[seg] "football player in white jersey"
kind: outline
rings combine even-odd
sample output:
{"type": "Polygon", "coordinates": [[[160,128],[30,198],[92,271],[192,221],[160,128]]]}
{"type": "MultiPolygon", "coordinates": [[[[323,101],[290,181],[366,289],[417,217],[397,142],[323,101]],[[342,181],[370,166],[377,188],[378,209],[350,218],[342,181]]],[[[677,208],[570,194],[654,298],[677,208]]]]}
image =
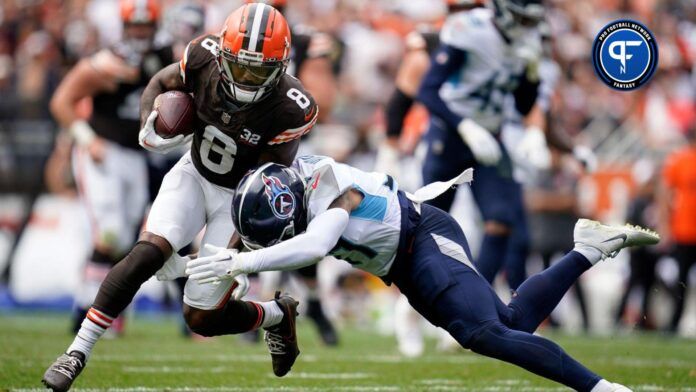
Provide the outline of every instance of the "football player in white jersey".
{"type": "Polygon", "coordinates": [[[368,173],[320,156],[305,156],[296,159],[291,167],[268,163],[249,173],[239,182],[232,205],[232,219],[243,244],[254,251],[239,253],[238,249],[207,248],[213,255],[189,261],[184,272],[199,283],[224,282],[240,274],[273,270],[291,270],[315,263],[327,255],[332,255],[397,286],[415,309],[433,324],[446,330],[464,347],[481,354],[511,363],[580,391],[629,391],[626,387],[606,381],[573,359],[554,343],[533,333],[580,275],[599,261],[614,256],[623,248],[657,243],[660,239],[656,233],[633,226],[609,226],[582,218],[575,226],[575,248],[550,268],[528,279],[508,305],[503,303],[473,265],[465,236],[457,222],[445,212],[422,202],[438,195],[451,187],[471,180],[472,170],[467,170],[449,181],[430,184],[411,194],[399,190],[398,185],[390,176],[380,173],[368,173]]]}
{"type": "MultiPolygon", "coordinates": [[[[524,228],[524,210],[520,185],[514,181],[511,158],[500,140],[500,130],[505,120],[504,108],[506,99],[513,96],[517,111],[525,115],[530,112],[537,98],[539,81],[537,69],[541,51],[541,42],[536,26],[543,17],[544,11],[540,0],[494,0],[494,8],[479,8],[451,14],[443,25],[440,36],[440,46],[433,56],[431,67],[424,77],[417,98],[430,111],[430,125],[425,137],[428,147],[423,169],[423,183],[446,180],[467,167],[476,167],[476,180],[471,189],[484,221],[484,237],[477,263],[480,272],[489,282],[493,280],[505,258],[510,239],[514,232],[524,228]]],[[[550,156],[544,134],[538,127],[528,126],[516,149],[516,154],[537,167],[549,166],[550,156]]],[[[430,203],[444,210],[449,210],[454,198],[454,192],[450,190],[430,203]]]]}

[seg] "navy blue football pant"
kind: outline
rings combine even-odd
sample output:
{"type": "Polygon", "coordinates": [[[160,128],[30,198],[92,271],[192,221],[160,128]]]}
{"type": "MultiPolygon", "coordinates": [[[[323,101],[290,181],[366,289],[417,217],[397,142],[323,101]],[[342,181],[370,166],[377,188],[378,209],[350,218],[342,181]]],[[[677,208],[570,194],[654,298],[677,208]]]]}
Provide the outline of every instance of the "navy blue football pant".
{"type": "MultiPolygon", "coordinates": [[[[523,278],[529,240],[521,185],[514,180],[512,162],[504,146],[498,141],[503,155],[497,166],[487,166],[479,164],[468,147],[455,130],[445,129],[436,118],[431,121],[425,138],[428,148],[422,171],[424,183],[449,180],[470,167],[474,167],[474,180],[471,186],[474,199],[485,222],[494,222],[505,225],[510,229],[510,233],[497,235],[485,233],[476,265],[480,274],[491,283],[505,262],[509,273],[513,274],[510,281],[511,285],[518,285],[523,278]]],[[[450,211],[456,192],[452,189],[428,203],[445,211],[450,211]]]]}
{"type": "Polygon", "coordinates": [[[589,391],[601,378],[576,361],[554,342],[532,334],[555,307],[566,292],[581,274],[592,265],[578,252],[571,252],[551,267],[531,277],[521,284],[508,306],[502,302],[489,284],[474,268],[465,235],[455,220],[441,209],[422,204],[420,216],[414,215],[412,205],[401,213],[418,218],[411,226],[401,226],[405,237],[387,279],[396,284],[414,308],[433,324],[447,330],[462,346],[480,354],[515,364],[529,371],[580,391],[589,391]]]}

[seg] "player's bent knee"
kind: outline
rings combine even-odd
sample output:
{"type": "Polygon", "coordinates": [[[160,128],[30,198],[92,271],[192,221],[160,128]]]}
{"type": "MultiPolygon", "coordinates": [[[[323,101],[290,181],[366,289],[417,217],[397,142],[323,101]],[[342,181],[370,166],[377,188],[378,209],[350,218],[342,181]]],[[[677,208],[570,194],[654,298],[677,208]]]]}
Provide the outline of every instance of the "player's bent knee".
{"type": "Polygon", "coordinates": [[[183,306],[183,313],[185,321],[192,332],[205,337],[211,337],[217,335],[212,326],[213,324],[211,319],[214,311],[194,308],[185,304],[183,306]]]}
{"type": "Polygon", "coordinates": [[[140,234],[138,242],[146,242],[151,244],[159,248],[163,255],[166,261],[172,255],[173,249],[171,245],[166,238],[163,237],[150,232],[145,231],[140,234]]]}
{"type": "Polygon", "coordinates": [[[509,235],[511,232],[511,228],[509,224],[498,221],[493,220],[489,220],[484,222],[484,230],[485,234],[492,235],[500,236],[509,235]]]}
{"type": "Polygon", "coordinates": [[[501,350],[505,350],[505,339],[501,339],[510,329],[497,319],[483,324],[473,333],[468,343],[468,348],[477,353],[490,356],[501,350]]]}

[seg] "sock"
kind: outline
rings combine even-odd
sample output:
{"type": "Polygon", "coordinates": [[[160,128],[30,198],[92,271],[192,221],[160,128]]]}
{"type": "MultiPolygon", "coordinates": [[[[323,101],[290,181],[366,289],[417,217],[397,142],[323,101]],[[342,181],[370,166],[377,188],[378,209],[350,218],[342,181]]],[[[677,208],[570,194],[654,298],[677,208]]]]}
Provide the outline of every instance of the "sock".
{"type": "Polygon", "coordinates": [[[102,336],[112,323],[114,318],[103,313],[93,308],[90,308],[73,342],[68,348],[66,352],[78,351],[84,354],[86,358],[89,358],[91,351],[98,339],[102,336]]]}
{"type": "Polygon", "coordinates": [[[278,305],[275,301],[266,301],[268,302],[254,303],[261,307],[263,311],[262,320],[259,327],[265,328],[273,326],[279,324],[282,320],[284,315],[282,311],[278,305]]]}
{"type": "Polygon", "coordinates": [[[601,379],[591,390],[590,392],[610,392],[614,390],[615,388],[613,384],[604,379],[601,379]]]}
{"type": "Polygon", "coordinates": [[[508,306],[511,310],[510,327],[514,329],[532,333],[543,320],[547,318],[568,290],[580,276],[584,272],[593,265],[579,252],[571,251],[557,262],[545,270],[529,278],[518,288],[517,293],[508,306]]]}
{"type": "Polygon", "coordinates": [[[581,244],[576,244],[573,251],[577,252],[581,254],[593,265],[594,265],[601,260],[603,255],[601,251],[593,247],[587,245],[581,244]]]}
{"type": "Polygon", "coordinates": [[[479,272],[489,283],[494,280],[504,261],[507,250],[509,235],[492,235],[486,234],[483,239],[476,267],[479,272]]]}

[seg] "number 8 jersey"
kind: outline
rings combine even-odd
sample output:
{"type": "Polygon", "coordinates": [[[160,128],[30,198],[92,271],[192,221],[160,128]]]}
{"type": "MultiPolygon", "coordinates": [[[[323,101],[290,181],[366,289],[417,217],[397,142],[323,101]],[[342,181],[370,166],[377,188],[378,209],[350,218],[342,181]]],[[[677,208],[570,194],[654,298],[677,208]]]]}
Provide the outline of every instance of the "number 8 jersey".
{"type": "Polygon", "coordinates": [[[194,133],[191,154],[194,165],[204,178],[217,185],[233,189],[245,173],[259,164],[259,155],[263,152],[299,138],[310,131],[317,119],[318,107],[311,96],[303,87],[298,79],[286,74],[282,75],[277,86],[262,101],[237,107],[226,97],[221,85],[220,73],[216,59],[218,48],[219,36],[209,34],[197,38],[189,43],[180,64],[181,76],[188,92],[192,92],[199,122],[194,133]]]}

